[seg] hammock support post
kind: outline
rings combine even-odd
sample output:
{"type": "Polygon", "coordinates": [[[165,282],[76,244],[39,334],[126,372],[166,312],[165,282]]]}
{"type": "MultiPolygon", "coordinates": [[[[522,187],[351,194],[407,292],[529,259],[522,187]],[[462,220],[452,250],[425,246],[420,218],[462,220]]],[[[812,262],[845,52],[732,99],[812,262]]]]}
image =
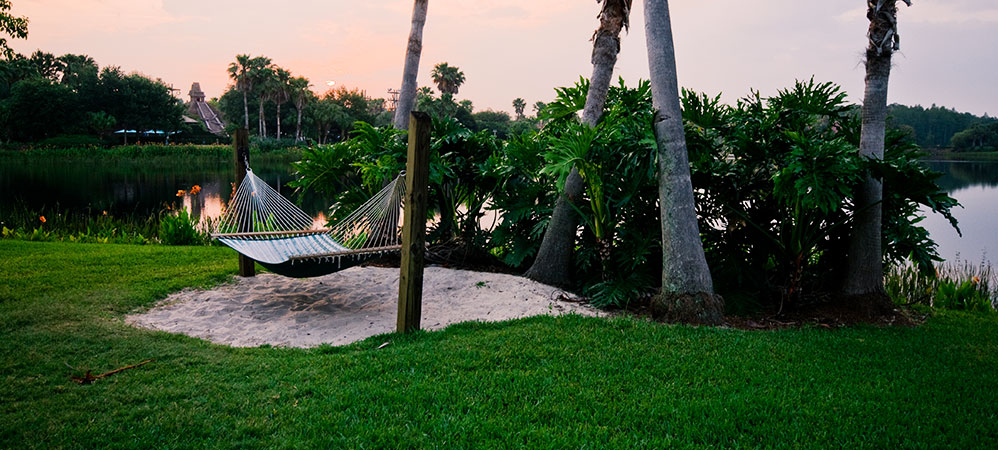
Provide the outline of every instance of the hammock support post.
{"type": "MultiPolygon", "coordinates": [[[[238,128],[233,135],[233,145],[235,168],[236,186],[240,186],[246,176],[249,156],[249,137],[248,130],[244,128],[238,128]]],[[[239,253],[238,257],[239,275],[245,277],[251,277],[255,276],[255,261],[247,256],[239,253]]]]}
{"type": "Polygon", "coordinates": [[[428,179],[431,121],[429,115],[423,112],[413,111],[410,116],[408,150],[405,182],[406,186],[405,204],[403,216],[402,241],[397,322],[397,332],[411,332],[420,328],[425,242],[426,215],[428,195],[428,179]]]}

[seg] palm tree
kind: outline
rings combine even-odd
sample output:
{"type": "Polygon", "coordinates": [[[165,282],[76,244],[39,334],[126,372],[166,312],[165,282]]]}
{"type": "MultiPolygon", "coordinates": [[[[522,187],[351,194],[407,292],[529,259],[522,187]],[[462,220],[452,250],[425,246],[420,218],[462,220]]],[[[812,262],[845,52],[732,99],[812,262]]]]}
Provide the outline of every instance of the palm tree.
{"type": "Polygon", "coordinates": [[[236,55],[236,61],[232,63],[228,66],[229,77],[236,83],[237,90],[241,91],[243,95],[244,111],[244,128],[248,129],[248,100],[247,98],[248,92],[252,90],[252,79],[250,76],[251,63],[252,59],[250,55],[236,55]]]}
{"type": "Polygon", "coordinates": [[[711,276],[705,258],[698,226],[679,97],[674,48],[668,4],[668,0],[644,0],[646,37],[653,105],[656,115],[653,125],[659,156],[659,189],[663,260],[661,292],[652,301],[653,314],[668,321],[707,324],[720,324],[723,312],[723,300],[714,294],[711,276]]]}
{"type": "Polygon", "coordinates": [[[44,78],[57,82],[61,80],[65,65],[62,61],[51,53],[36,50],[30,57],[31,62],[35,65],[40,75],[44,78]]]}
{"type": "MultiPolygon", "coordinates": [[[[884,287],[881,244],[882,210],[882,182],[868,173],[859,188],[854,202],[857,208],[850,243],[843,289],[844,299],[871,314],[887,313],[894,309],[884,287]]],[[[883,159],[884,152],[887,108],[887,95],[892,53],[900,48],[897,30],[897,0],[869,0],[867,14],[870,24],[868,32],[869,44],[866,54],[865,94],[862,109],[862,121],[859,154],[863,157],[878,160],[883,159]]],[[[910,0],[901,0],[910,6],[910,0]]]]}
{"type": "Polygon", "coordinates": [[[428,0],[414,0],[411,29],[408,41],[401,88],[393,122],[394,128],[407,131],[410,113],[415,103],[417,86],[416,81],[420,56],[422,47],[422,31],[426,18],[428,6],[428,0]]]}
{"type": "Polygon", "coordinates": [[[451,66],[444,62],[436,65],[431,73],[432,78],[434,82],[438,87],[442,94],[446,94],[457,95],[460,86],[465,80],[464,74],[455,66],[451,66]]]}
{"type": "MultiPolygon", "coordinates": [[[[557,286],[568,286],[571,281],[571,259],[578,227],[578,217],[574,210],[574,206],[581,198],[584,187],[583,180],[574,167],[566,179],[562,194],[558,199],[534,262],[525,275],[534,280],[557,286]]],[[[629,27],[629,16],[632,0],[598,0],[603,4],[598,16],[600,24],[593,37],[594,44],[592,56],[593,71],[581,122],[593,127],[597,125],[602,114],[613,70],[620,48],[620,32],[629,27]]]]}
{"type": "Polygon", "coordinates": [[[283,68],[275,67],[273,81],[270,87],[270,99],[274,101],[276,105],[276,115],[277,137],[278,141],[281,137],[281,107],[283,103],[287,102],[290,96],[290,85],[291,73],[283,68]]]}
{"type": "Polygon", "coordinates": [[[296,125],[295,140],[298,141],[302,140],[301,129],[302,115],[306,105],[314,97],[310,89],[310,84],[308,79],[304,77],[294,77],[289,80],[289,85],[290,95],[295,105],[297,112],[297,120],[296,125]]]}
{"type": "Polygon", "coordinates": [[[258,128],[259,136],[264,139],[267,135],[266,126],[266,122],[264,112],[265,101],[268,100],[271,92],[268,88],[273,82],[275,75],[270,59],[265,57],[257,57],[251,60],[250,77],[257,92],[259,101],[258,128]]]}
{"type": "Polygon", "coordinates": [[[515,98],[512,103],[518,121],[524,118],[524,112],[526,105],[525,100],[521,98],[515,98]]]}

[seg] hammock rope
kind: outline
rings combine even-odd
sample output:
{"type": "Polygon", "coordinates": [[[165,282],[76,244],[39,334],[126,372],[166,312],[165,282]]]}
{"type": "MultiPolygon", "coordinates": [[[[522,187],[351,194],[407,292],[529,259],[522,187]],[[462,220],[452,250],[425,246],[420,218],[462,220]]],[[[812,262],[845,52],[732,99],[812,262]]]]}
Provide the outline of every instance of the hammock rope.
{"type": "Polygon", "coordinates": [[[401,248],[401,223],[405,185],[403,172],[370,199],[329,229],[315,228],[311,217],[254,174],[251,169],[247,169],[246,176],[237,189],[220,219],[212,236],[219,241],[277,273],[289,276],[314,276],[334,272],[401,248]]]}

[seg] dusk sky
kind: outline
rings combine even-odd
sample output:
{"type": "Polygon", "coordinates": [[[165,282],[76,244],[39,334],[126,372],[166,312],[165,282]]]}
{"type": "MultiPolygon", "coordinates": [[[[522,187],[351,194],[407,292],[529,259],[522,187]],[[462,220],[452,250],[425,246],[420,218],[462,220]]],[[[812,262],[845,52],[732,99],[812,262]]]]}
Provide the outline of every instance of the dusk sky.
{"type": "MultiPolygon", "coordinates": [[[[236,54],[264,55],[295,74],[309,77],[317,94],[327,90],[326,82],[364,89],[371,97],[386,97],[386,89],[399,87],[413,2],[390,0],[351,1],[157,0],[14,0],[11,14],[29,17],[29,39],[12,41],[12,48],[26,55],[38,49],[59,55],[70,53],[91,55],[101,67],[114,65],[164,80],[186,93],[195,80],[210,98],[220,96],[230,81],[225,70],[236,54]]],[[[671,2],[680,85],[712,94],[723,93],[722,100],[732,103],[754,87],[766,96],[808,77],[841,84],[855,103],[862,99],[863,87],[862,53],[866,46],[865,1],[856,0],[692,0],[671,2]]],[[[513,98],[522,97],[529,104],[554,98],[553,87],[571,85],[580,75],[590,76],[591,36],[597,25],[598,4],[591,0],[430,0],[418,84],[432,87],[429,72],[439,61],[460,67],[467,79],[457,98],[472,100],[477,111],[488,108],[510,111],[513,98]]],[[[998,114],[998,50],[998,3],[994,0],[914,0],[912,8],[899,3],[901,52],[895,56],[888,102],[927,106],[938,104],[977,114],[998,114]]],[[[648,76],[641,1],[636,0],[630,32],[624,36],[616,72],[630,84],[648,76]]]]}

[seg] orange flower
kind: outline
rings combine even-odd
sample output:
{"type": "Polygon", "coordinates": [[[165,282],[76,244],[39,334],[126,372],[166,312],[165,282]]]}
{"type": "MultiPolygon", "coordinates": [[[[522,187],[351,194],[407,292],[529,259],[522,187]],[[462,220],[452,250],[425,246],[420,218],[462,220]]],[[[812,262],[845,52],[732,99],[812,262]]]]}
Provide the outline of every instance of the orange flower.
{"type": "Polygon", "coordinates": [[[978,276],[974,276],[971,281],[975,284],[975,285],[980,283],[980,279],[978,276]]]}
{"type": "Polygon", "coordinates": [[[46,223],[47,221],[45,217],[46,216],[40,216],[39,219],[41,223],[46,223]]]}
{"type": "Polygon", "coordinates": [[[108,214],[106,210],[104,210],[103,213],[104,216],[107,216],[108,214]]]}
{"type": "Polygon", "coordinates": [[[193,195],[197,195],[202,189],[199,185],[194,185],[190,190],[190,194],[193,195]]]}
{"type": "Polygon", "coordinates": [[[178,197],[182,197],[188,193],[184,190],[178,190],[176,196],[178,197]]]}

